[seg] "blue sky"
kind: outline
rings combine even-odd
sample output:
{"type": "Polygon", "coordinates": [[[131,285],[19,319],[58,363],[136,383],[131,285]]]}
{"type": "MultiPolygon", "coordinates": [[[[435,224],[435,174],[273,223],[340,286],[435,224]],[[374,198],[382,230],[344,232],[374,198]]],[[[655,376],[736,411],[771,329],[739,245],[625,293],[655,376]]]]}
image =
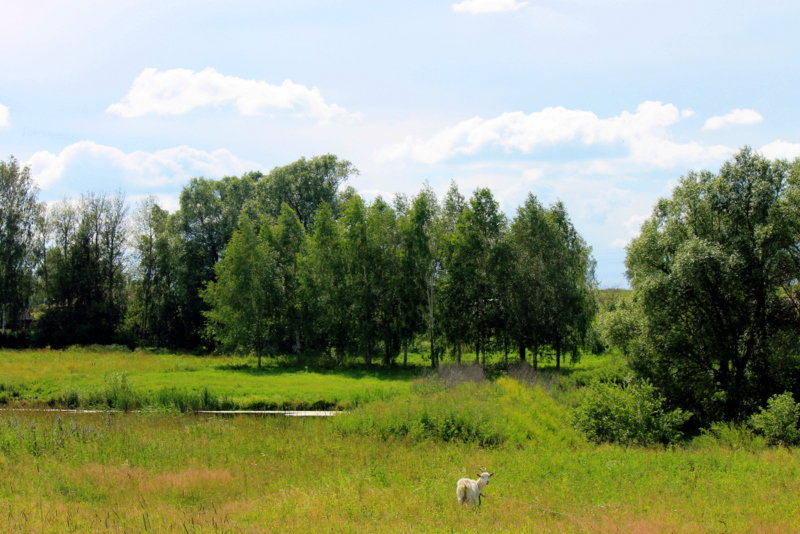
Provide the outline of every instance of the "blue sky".
{"type": "Polygon", "coordinates": [[[0,159],[13,155],[29,165],[46,201],[89,193],[123,191],[132,203],[154,194],[167,209],[176,209],[179,190],[193,175],[214,178],[284,165],[299,158],[331,152],[354,163],[362,172],[349,183],[367,197],[417,193],[426,181],[442,195],[453,179],[467,197],[476,187],[489,186],[510,216],[531,191],[545,204],[563,200],[578,229],[594,250],[601,287],[624,287],[624,249],[659,197],[667,196],[678,179],[690,170],[714,169],[745,144],[772,158],[800,157],[800,109],[796,101],[800,78],[799,3],[782,1],[584,0],[344,1],[322,0],[204,1],[3,1],[0,25],[0,159]]]}

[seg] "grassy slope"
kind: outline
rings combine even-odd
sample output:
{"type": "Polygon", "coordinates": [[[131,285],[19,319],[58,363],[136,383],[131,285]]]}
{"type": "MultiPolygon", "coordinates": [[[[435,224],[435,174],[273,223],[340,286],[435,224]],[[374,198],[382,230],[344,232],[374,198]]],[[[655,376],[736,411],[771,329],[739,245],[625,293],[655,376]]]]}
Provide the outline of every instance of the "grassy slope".
{"type": "Polygon", "coordinates": [[[410,387],[410,379],[419,371],[385,370],[378,368],[372,371],[354,369],[332,372],[266,367],[259,371],[249,359],[236,357],[203,357],[142,353],[72,351],[0,351],[0,386],[19,391],[22,397],[16,400],[30,403],[46,403],[60,398],[70,392],[85,394],[102,390],[114,377],[124,373],[134,390],[147,393],[172,388],[188,391],[197,391],[207,387],[215,396],[230,399],[238,407],[263,406],[301,406],[323,401],[330,405],[346,408],[365,400],[407,392],[410,387]]]}

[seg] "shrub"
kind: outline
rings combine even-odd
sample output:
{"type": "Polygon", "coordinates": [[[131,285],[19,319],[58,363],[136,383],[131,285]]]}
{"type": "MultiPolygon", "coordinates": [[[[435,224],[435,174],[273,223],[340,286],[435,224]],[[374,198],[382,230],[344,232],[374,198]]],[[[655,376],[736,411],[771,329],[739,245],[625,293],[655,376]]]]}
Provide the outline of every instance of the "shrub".
{"type": "Polygon", "coordinates": [[[600,443],[604,442],[642,446],[673,443],[683,437],[680,428],[692,414],[678,409],[668,412],[664,410],[663,400],[657,393],[654,387],[647,383],[622,385],[606,382],[597,382],[590,386],[580,405],[575,409],[573,422],[576,428],[585,434],[590,441],[600,443]]]}
{"type": "Polygon", "coordinates": [[[730,422],[717,422],[710,425],[708,428],[702,429],[701,434],[695,437],[691,443],[691,448],[696,449],[717,449],[721,447],[731,449],[741,449],[749,451],[758,451],[764,448],[765,444],[765,438],[755,435],[753,431],[745,425],[738,424],[730,422]]]}
{"type": "Polygon", "coordinates": [[[800,404],[795,402],[790,392],[784,392],[783,394],[775,395],[768,399],[766,408],[762,408],[760,412],[751,417],[750,422],[755,431],[763,434],[770,445],[797,445],[800,441],[800,429],[798,429],[798,419],[800,419],[800,404]]]}

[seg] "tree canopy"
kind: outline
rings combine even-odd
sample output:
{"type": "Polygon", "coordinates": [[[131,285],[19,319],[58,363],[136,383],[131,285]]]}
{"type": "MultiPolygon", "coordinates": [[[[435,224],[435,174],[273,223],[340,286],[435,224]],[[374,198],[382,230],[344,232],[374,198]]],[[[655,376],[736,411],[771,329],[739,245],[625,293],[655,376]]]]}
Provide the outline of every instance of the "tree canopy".
{"type": "Polygon", "coordinates": [[[671,402],[706,419],[741,419],[775,393],[799,387],[800,353],[798,349],[798,278],[800,263],[800,215],[798,169],[783,161],[771,161],[745,148],[717,172],[692,172],[683,177],[670,198],[659,200],[650,218],[643,224],[641,235],[630,244],[627,259],[628,274],[643,316],[643,331],[633,351],[632,363],[637,371],[660,388],[671,402]]]}

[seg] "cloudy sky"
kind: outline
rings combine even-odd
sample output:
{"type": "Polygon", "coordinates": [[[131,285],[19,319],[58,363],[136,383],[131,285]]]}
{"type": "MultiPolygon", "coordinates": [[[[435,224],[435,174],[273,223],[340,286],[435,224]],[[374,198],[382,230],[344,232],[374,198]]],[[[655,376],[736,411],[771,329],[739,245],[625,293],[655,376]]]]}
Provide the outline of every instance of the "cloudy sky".
{"type": "Polygon", "coordinates": [[[531,191],[545,204],[562,200],[579,230],[593,248],[601,287],[625,287],[624,250],[657,199],[669,194],[676,181],[690,170],[715,169],[745,144],[773,158],[800,156],[800,32],[796,31],[800,3],[781,1],[703,0],[405,0],[401,2],[369,0],[152,1],[148,0],[0,0],[0,159],[12,156],[30,165],[44,201],[121,189],[132,202],[151,193],[168,209],[176,209],[179,190],[193,175],[214,178],[284,165],[299,158],[330,153],[352,161],[362,172],[349,183],[369,198],[416,193],[426,181],[441,195],[453,179],[467,197],[479,186],[489,186],[510,216],[531,191]]]}

